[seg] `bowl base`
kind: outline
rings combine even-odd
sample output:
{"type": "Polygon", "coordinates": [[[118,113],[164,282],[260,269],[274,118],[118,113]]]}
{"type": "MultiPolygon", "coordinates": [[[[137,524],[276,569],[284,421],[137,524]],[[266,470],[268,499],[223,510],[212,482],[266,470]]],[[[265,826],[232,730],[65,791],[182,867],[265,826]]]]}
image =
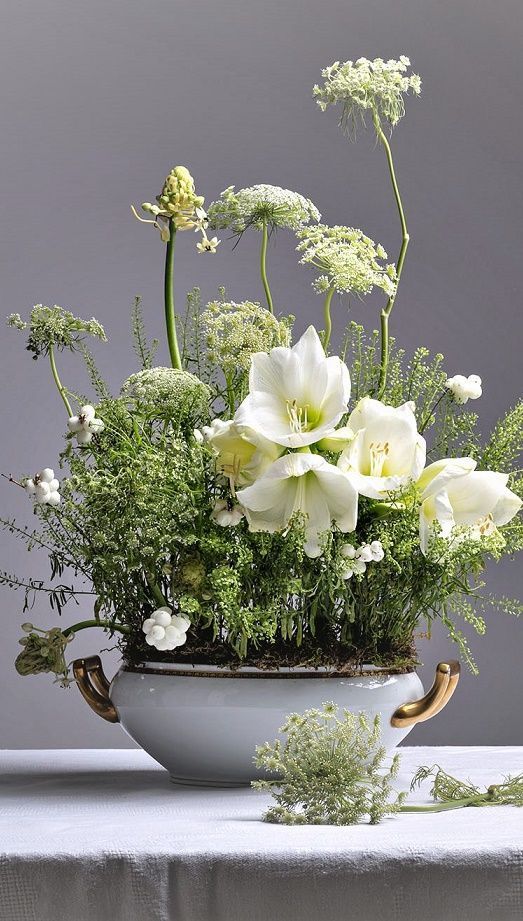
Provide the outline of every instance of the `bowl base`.
{"type": "Polygon", "coordinates": [[[195,779],[188,777],[181,777],[170,774],[170,782],[176,785],[191,787],[208,788],[250,788],[250,782],[246,781],[234,781],[206,779],[195,779]]]}

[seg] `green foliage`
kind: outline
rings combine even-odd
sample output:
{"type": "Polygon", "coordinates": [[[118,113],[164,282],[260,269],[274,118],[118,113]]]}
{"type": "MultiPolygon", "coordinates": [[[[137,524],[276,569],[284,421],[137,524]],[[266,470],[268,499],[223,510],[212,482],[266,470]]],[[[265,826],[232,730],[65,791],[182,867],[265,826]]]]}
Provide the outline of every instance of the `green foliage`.
{"type": "MultiPolygon", "coordinates": [[[[493,784],[483,791],[469,782],[460,780],[448,774],[438,764],[431,767],[422,766],[418,769],[411,783],[411,791],[430,778],[432,780],[431,795],[442,806],[472,806],[476,807],[500,805],[523,807],[523,774],[515,776],[509,776],[502,782],[498,784],[493,784]]],[[[412,811],[439,811],[439,806],[433,807],[411,807],[412,811]]]]}
{"type": "Polygon", "coordinates": [[[148,369],[152,367],[154,357],[160,341],[154,338],[149,346],[146,334],[142,308],[142,300],[140,296],[136,296],[131,309],[131,325],[134,351],[140,362],[142,369],[148,369]]]}
{"type": "Polygon", "coordinates": [[[28,322],[23,321],[19,314],[11,314],[7,320],[9,326],[22,330],[29,330],[27,342],[27,350],[31,352],[35,359],[42,355],[46,355],[54,348],[61,350],[67,349],[74,351],[78,349],[87,334],[106,342],[106,337],[103,327],[94,318],[86,320],[76,317],[69,311],[65,310],[58,306],[48,307],[40,304],[33,307],[28,322]]]}
{"type": "Polygon", "coordinates": [[[386,765],[386,749],[381,746],[379,716],[370,725],[363,714],[355,714],[345,709],[339,716],[338,709],[333,703],[324,703],[321,710],[311,709],[302,714],[291,714],[279,731],[287,737],[256,747],[255,766],[278,777],[274,780],[261,780],[252,783],[255,789],[272,792],[276,804],[270,807],[265,816],[265,821],[286,824],[315,824],[352,825],[368,818],[370,824],[376,824],[385,816],[399,811],[405,794],[394,795],[392,783],[399,769],[399,754],[395,755],[390,765],[386,765]]]}

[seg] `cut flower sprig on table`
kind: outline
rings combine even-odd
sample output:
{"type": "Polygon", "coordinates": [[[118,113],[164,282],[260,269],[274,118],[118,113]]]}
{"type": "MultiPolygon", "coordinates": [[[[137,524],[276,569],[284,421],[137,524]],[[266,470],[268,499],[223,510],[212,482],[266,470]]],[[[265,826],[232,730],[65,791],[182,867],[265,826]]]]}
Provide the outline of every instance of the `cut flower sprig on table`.
{"type": "Polygon", "coordinates": [[[459,620],[484,633],[487,607],[518,614],[520,602],[490,597],[481,580],[486,564],[523,548],[521,452],[522,401],[505,413],[486,440],[478,436],[475,409],[485,386],[474,367],[446,368],[443,357],[422,346],[409,357],[395,342],[389,327],[400,295],[409,237],[391,146],[391,133],[405,113],[405,95],[420,93],[421,84],[404,55],[397,60],[366,59],[329,66],[313,93],[321,109],[341,107],[340,125],[351,138],[368,122],[384,155],[399,221],[397,260],[390,262],[384,246],[350,223],[329,225],[311,199],[295,191],[260,183],[237,190],[232,184],[205,209],[205,199],[187,166],[172,167],[155,200],[133,214],[154,230],[164,257],[164,317],[169,364],[154,363],[158,342],[148,342],[140,297],[131,306],[136,364],[114,395],[108,390],[86,340],[107,340],[102,326],[59,307],[34,306],[28,321],[13,313],[7,322],[27,335],[27,348],[34,359],[48,358],[52,380],[65,410],[63,448],[56,459],[31,457],[27,470],[3,476],[31,497],[36,526],[4,518],[3,526],[32,550],[47,552],[51,569],[49,582],[4,572],[1,581],[24,593],[23,609],[40,621],[39,600],[48,600],[61,625],[26,626],[17,665],[20,674],[52,673],[68,684],[66,653],[79,630],[98,627],[117,643],[127,664],[154,660],[222,665],[331,667],[353,675],[366,663],[403,672],[416,667],[415,635],[440,619],[473,671],[475,665],[459,620]],[[215,267],[229,241],[236,248],[247,231],[260,234],[259,274],[249,292],[221,289],[205,304],[197,287],[190,289],[183,311],[175,294],[190,235],[215,267]],[[285,246],[298,267],[313,268],[312,288],[323,300],[319,310],[312,291],[307,324],[289,289],[283,299],[269,282],[268,244],[285,246]],[[71,350],[87,369],[91,393],[81,393],[75,380],[62,380],[60,356],[71,350]],[[337,355],[332,331],[341,321],[345,301],[366,323],[349,320],[337,355]],[[363,301],[370,295],[382,305],[377,318],[363,301]],[[74,604],[81,606],[81,619],[63,620],[74,604]],[[283,300],[293,308],[293,316],[282,311],[283,300]]]}

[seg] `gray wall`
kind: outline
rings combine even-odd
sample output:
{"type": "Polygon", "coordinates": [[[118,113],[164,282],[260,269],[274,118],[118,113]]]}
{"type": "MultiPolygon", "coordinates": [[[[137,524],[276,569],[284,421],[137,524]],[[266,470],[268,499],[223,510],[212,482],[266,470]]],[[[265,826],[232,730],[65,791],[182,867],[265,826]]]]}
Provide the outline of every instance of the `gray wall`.
{"type": "MultiPolygon", "coordinates": [[[[447,355],[449,372],[479,373],[484,378],[484,396],[479,405],[484,432],[520,391],[522,189],[521,48],[523,8],[518,0],[264,0],[198,0],[192,3],[169,0],[3,0],[0,47],[1,275],[1,311],[26,313],[34,302],[59,303],[87,316],[95,315],[105,324],[112,343],[97,350],[102,368],[114,389],[134,367],[128,336],[128,307],[135,293],[143,294],[149,332],[162,335],[161,273],[162,249],[156,234],[130,217],[129,203],[153,198],[172,164],[188,164],[209,202],[226,186],[268,182],[301,191],[315,200],[328,222],[359,225],[396,257],[398,229],[383,157],[370,134],[351,147],[337,130],[335,113],[321,114],[310,95],[322,67],[339,58],[410,55],[425,82],[422,99],[409,101],[408,114],[393,139],[412,241],[392,327],[408,349],[424,342],[447,355]]],[[[455,700],[439,718],[413,730],[413,743],[522,743],[521,671],[522,625],[501,615],[490,618],[488,637],[473,641],[481,677],[464,676],[455,700]]],[[[119,729],[102,723],[84,705],[75,689],[63,692],[45,676],[20,679],[12,669],[22,617],[17,598],[3,590],[0,689],[1,747],[125,746],[131,744],[119,729]]],[[[63,411],[43,362],[32,362],[15,331],[2,332],[2,420],[1,469],[17,474],[54,464],[64,424],[63,411]]],[[[178,293],[199,282],[208,298],[222,282],[236,299],[261,296],[256,267],[258,241],[246,236],[233,255],[225,241],[216,257],[196,255],[192,233],[179,243],[178,293]]],[[[281,307],[298,314],[300,329],[320,314],[306,269],[297,269],[291,238],[283,233],[270,253],[273,289],[281,307]]],[[[46,561],[28,553],[6,535],[1,535],[3,567],[45,577],[46,561]]],[[[492,568],[490,588],[510,595],[521,592],[520,563],[492,568]]],[[[427,681],[436,661],[453,653],[444,632],[436,631],[431,641],[419,644],[427,681]]],[[[30,505],[22,493],[5,483],[0,489],[2,513],[29,519],[30,505]]],[[[378,302],[355,303],[352,316],[374,326],[378,302]]],[[[78,654],[98,651],[98,636],[85,634],[74,643],[78,654]]],[[[43,601],[30,616],[44,625],[53,622],[43,601]]],[[[64,359],[63,376],[67,383],[78,382],[76,366],[64,359]]],[[[348,308],[337,306],[338,332],[348,308]]]]}

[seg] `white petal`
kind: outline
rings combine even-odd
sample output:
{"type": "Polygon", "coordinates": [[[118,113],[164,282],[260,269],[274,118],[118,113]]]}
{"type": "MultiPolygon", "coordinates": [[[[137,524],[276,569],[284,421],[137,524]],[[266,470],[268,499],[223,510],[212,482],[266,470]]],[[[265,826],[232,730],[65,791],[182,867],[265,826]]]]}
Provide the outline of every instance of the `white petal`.
{"type": "Polygon", "coordinates": [[[149,633],[150,631],[156,624],[155,620],[152,617],[150,618],[145,619],[142,625],[142,629],[144,633],[149,633]]]}
{"type": "Polygon", "coordinates": [[[61,501],[61,497],[58,491],[51,491],[47,499],[47,504],[48,504],[54,507],[60,505],[61,501]]]}
{"type": "Polygon", "coordinates": [[[90,443],[93,437],[92,432],[88,431],[82,429],[77,432],[75,436],[78,444],[84,445],[90,443]]]}
{"type": "Polygon", "coordinates": [[[30,494],[34,494],[36,489],[34,481],[31,477],[25,481],[25,487],[26,491],[30,494]]]}
{"type": "Polygon", "coordinates": [[[76,433],[82,429],[82,422],[81,424],[78,414],[69,418],[67,424],[69,429],[72,433],[76,433]]]}
{"type": "Polygon", "coordinates": [[[171,622],[171,609],[167,607],[162,607],[154,611],[152,618],[156,624],[163,628],[167,627],[171,622]]]}
{"type": "Polygon", "coordinates": [[[492,512],[493,521],[496,526],[502,526],[510,521],[518,512],[522,505],[522,499],[509,489],[505,488],[502,493],[492,512]]]}
{"type": "Polygon", "coordinates": [[[49,468],[45,468],[39,473],[39,477],[42,482],[49,483],[54,479],[54,473],[53,469],[49,468]]]}
{"type": "Polygon", "coordinates": [[[85,417],[85,422],[89,422],[93,419],[95,415],[95,409],[91,404],[87,404],[81,407],[81,415],[85,417]]]}
{"type": "Polygon", "coordinates": [[[472,458],[466,457],[460,458],[443,458],[431,464],[424,469],[417,482],[417,486],[422,493],[422,499],[438,492],[445,487],[449,480],[466,475],[475,469],[476,463],[472,458]]]}
{"type": "Polygon", "coordinates": [[[463,525],[473,525],[480,519],[492,513],[505,491],[508,475],[491,471],[474,471],[466,476],[455,478],[449,481],[446,488],[452,507],[456,524],[463,525]]]}
{"type": "Polygon", "coordinates": [[[59,481],[55,478],[54,478],[48,484],[51,491],[57,491],[59,488],[59,481]]]}
{"type": "Polygon", "coordinates": [[[186,617],[182,615],[172,615],[171,621],[173,626],[179,631],[186,632],[191,625],[191,621],[186,617]]]}

